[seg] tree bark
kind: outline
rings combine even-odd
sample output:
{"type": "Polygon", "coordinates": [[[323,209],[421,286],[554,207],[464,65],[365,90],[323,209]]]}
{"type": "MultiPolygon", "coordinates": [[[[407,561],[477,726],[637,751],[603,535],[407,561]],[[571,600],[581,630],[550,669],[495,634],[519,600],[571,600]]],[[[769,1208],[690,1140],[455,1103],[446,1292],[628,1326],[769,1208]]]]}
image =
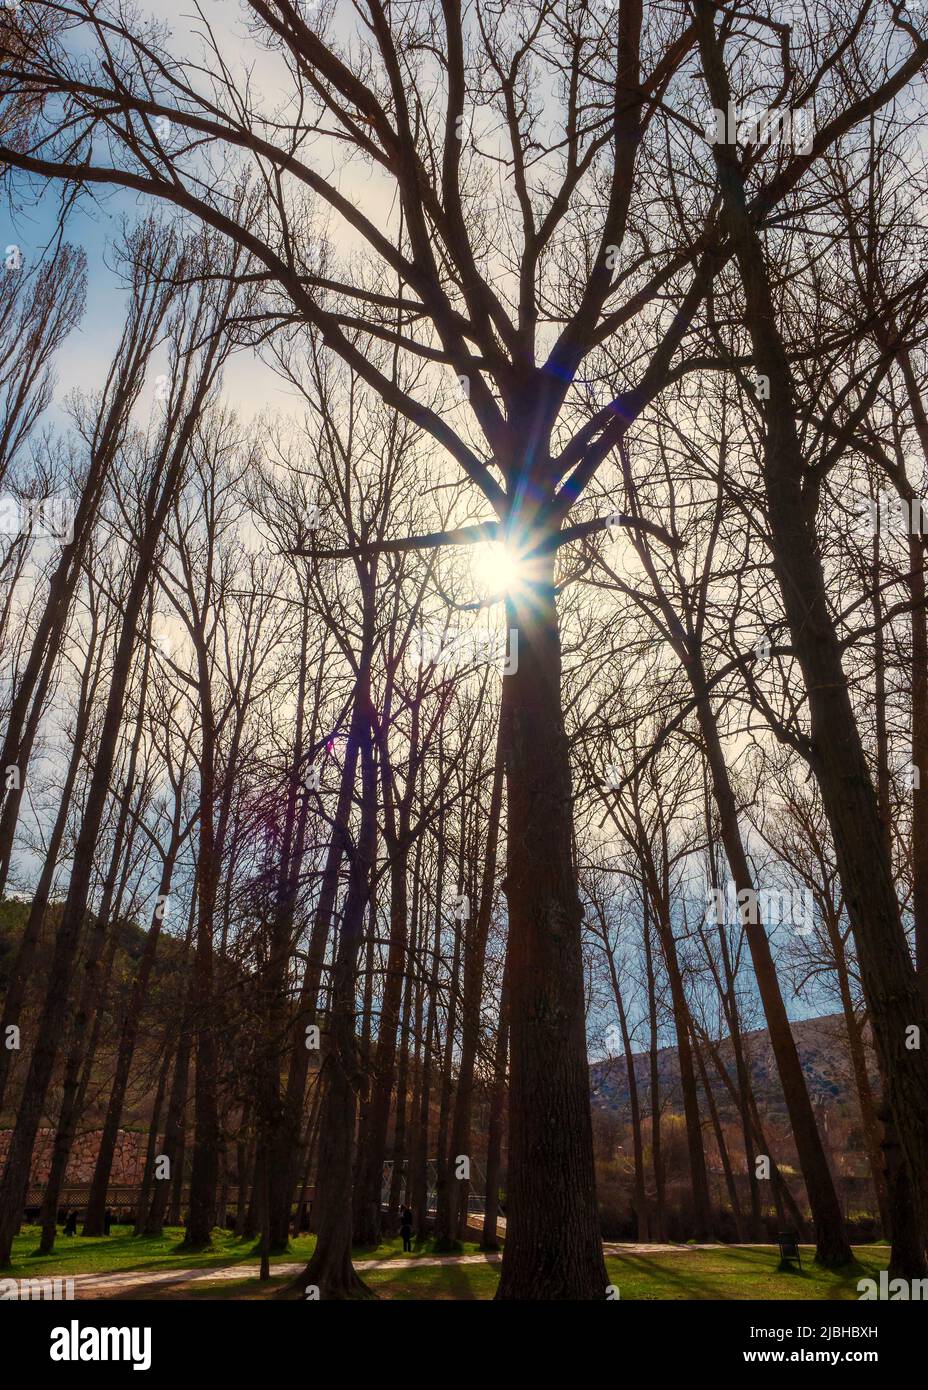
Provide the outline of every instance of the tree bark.
{"type": "Polygon", "coordinates": [[[508,626],[518,632],[518,667],[504,678],[503,709],[507,786],[507,894],[509,910],[510,1059],[507,1230],[498,1299],[605,1299],[607,1283],[596,1197],[581,944],[581,910],[573,854],[571,770],[561,704],[561,657],[551,551],[524,562],[525,588],[507,598],[508,626]]]}

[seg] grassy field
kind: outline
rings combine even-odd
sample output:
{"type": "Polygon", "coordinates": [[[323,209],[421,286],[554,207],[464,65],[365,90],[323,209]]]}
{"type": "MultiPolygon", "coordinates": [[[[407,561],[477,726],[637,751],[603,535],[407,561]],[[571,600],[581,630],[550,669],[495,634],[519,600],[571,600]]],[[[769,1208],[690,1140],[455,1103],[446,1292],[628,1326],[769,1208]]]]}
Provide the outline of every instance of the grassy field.
{"type": "Polygon", "coordinates": [[[889,1246],[854,1246],[857,1265],[840,1271],[826,1270],[813,1263],[813,1247],[803,1247],[803,1269],[780,1270],[777,1247],[725,1248],[665,1254],[626,1254],[607,1258],[607,1269],[623,1300],[657,1299],[662,1300],[696,1299],[739,1300],[747,1299],[778,1300],[857,1299],[857,1280],[876,1276],[889,1262],[889,1246]]]}
{"type": "MultiPolygon", "coordinates": [[[[608,1255],[606,1262],[608,1275],[623,1300],[856,1300],[858,1279],[877,1276],[889,1261],[888,1246],[855,1247],[857,1265],[839,1272],[824,1270],[812,1263],[813,1248],[804,1249],[803,1271],[780,1271],[777,1248],[695,1250],[684,1247],[672,1252],[608,1255]]],[[[380,1298],[395,1300],[492,1300],[498,1283],[499,1264],[463,1263],[458,1265],[426,1266],[362,1272],[366,1283],[380,1298]]],[[[264,1288],[254,1279],[201,1283],[185,1288],[183,1296],[201,1298],[261,1298],[274,1296],[286,1280],[273,1278],[264,1288]]]]}
{"type": "MultiPolygon", "coordinates": [[[[888,1263],[888,1246],[855,1246],[857,1265],[841,1271],[826,1271],[813,1264],[811,1247],[805,1248],[803,1270],[780,1270],[776,1247],[698,1249],[682,1246],[673,1251],[609,1254],[606,1261],[609,1278],[623,1300],[855,1300],[859,1278],[876,1276],[888,1263]]],[[[27,1226],[17,1240],[10,1274],[17,1278],[124,1271],[157,1272],[173,1269],[234,1270],[236,1265],[255,1265],[258,1257],[254,1240],[242,1240],[217,1229],[212,1250],[193,1254],[181,1249],[182,1229],[168,1229],[161,1239],[133,1238],[129,1227],[114,1227],[110,1238],[59,1238],[57,1250],[47,1257],[35,1254],[39,1229],[27,1226]]],[[[426,1242],[404,1256],[398,1236],[374,1248],[356,1249],[356,1260],[400,1260],[400,1266],[362,1271],[366,1283],[380,1298],[402,1300],[485,1300],[494,1297],[499,1277],[499,1264],[481,1261],[438,1265],[417,1263],[433,1253],[426,1242]]],[[[261,1299],[275,1296],[291,1276],[280,1273],[264,1285],[250,1275],[201,1280],[148,1293],[141,1287],[132,1296],[174,1299],[261,1299]]],[[[292,1241],[290,1253],[272,1258],[273,1265],[305,1261],[313,1251],[314,1237],[308,1236],[292,1241]]],[[[463,1253],[478,1254],[476,1245],[467,1244],[463,1253]]]]}
{"type": "MultiPolygon", "coordinates": [[[[193,1253],[182,1248],[184,1228],[165,1228],[162,1238],[133,1237],[131,1226],[115,1225],[109,1237],[58,1236],[55,1250],[45,1257],[37,1253],[40,1232],[38,1226],[25,1226],[14,1241],[12,1265],[7,1267],[6,1275],[18,1278],[138,1270],[155,1272],[172,1269],[202,1269],[255,1263],[260,1257],[254,1238],[242,1239],[218,1228],[214,1229],[212,1249],[193,1253]]],[[[379,1259],[396,1258],[410,1260],[431,1252],[430,1242],[417,1244],[412,1253],[403,1254],[401,1237],[397,1236],[384,1241],[378,1247],[360,1247],[355,1251],[357,1259],[379,1259]]],[[[315,1246],[315,1236],[310,1235],[292,1239],[288,1253],[271,1257],[273,1263],[291,1263],[308,1260],[315,1246]]],[[[479,1248],[474,1242],[463,1245],[463,1253],[475,1253],[479,1248]]]]}

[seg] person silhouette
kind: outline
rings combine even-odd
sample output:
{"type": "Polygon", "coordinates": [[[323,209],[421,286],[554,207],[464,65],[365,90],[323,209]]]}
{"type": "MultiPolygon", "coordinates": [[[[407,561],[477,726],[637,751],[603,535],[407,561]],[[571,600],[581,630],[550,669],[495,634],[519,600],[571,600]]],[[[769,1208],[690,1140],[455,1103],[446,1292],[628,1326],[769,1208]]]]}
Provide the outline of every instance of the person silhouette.
{"type": "Polygon", "coordinates": [[[412,1248],[412,1230],[413,1216],[411,1210],[408,1206],[404,1206],[401,1211],[400,1228],[403,1241],[403,1248],[404,1252],[411,1252],[412,1248]]]}
{"type": "Polygon", "coordinates": [[[68,1213],[63,1230],[63,1234],[67,1236],[75,1236],[77,1231],[78,1215],[76,1211],[73,1210],[68,1213]]]}

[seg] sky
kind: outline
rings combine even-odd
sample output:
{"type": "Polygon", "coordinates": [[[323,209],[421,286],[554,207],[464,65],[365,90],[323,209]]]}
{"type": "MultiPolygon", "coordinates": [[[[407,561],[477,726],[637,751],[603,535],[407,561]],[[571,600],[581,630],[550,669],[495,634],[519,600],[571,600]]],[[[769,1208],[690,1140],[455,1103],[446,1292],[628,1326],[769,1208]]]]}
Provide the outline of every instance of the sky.
{"type": "MultiPolygon", "coordinates": [[[[112,270],[113,258],[108,249],[124,218],[135,220],[150,211],[149,201],[119,190],[83,198],[68,218],[67,238],[86,252],[88,273],[87,307],[82,324],[67,339],[56,360],[57,388],[49,419],[62,427],[66,424],[63,403],[73,389],[93,394],[101,388],[124,321],[125,294],[112,270]]],[[[233,355],[225,371],[225,397],[247,422],[269,407],[284,412],[302,413],[298,394],[269,368],[244,351],[233,355]]],[[[224,57],[249,64],[252,83],[273,95],[277,59],[245,36],[238,0],[203,0],[202,11],[221,38],[224,57]]],[[[5,207],[2,211],[4,244],[20,244],[27,262],[35,263],[54,232],[59,190],[52,186],[36,205],[24,205],[13,211],[5,207]]],[[[203,21],[188,0],[163,0],[155,7],[147,0],[142,0],[142,12],[157,13],[172,29],[171,49],[193,57],[198,45],[196,34],[203,21]]],[[[793,1005],[794,1013],[816,1012],[821,1001],[811,999],[806,1007],[793,1005]]],[[[153,380],[160,368],[155,361],[148,376],[153,380]]],[[[149,408],[143,396],[139,410],[149,408]]]]}
{"type": "MultiPolygon", "coordinates": [[[[151,200],[125,190],[93,190],[93,196],[84,196],[68,216],[67,239],[84,250],[87,257],[87,305],[82,324],[68,337],[56,359],[57,388],[50,417],[56,424],[64,424],[63,402],[72,389],[93,393],[101,388],[125,318],[125,293],[112,269],[114,256],[108,251],[124,217],[131,222],[144,217],[153,207],[151,200]]],[[[297,392],[246,351],[234,354],[225,371],[226,395],[246,421],[270,406],[285,410],[297,408],[297,392]]],[[[203,0],[201,10],[221,41],[224,59],[231,62],[237,54],[250,69],[251,79],[260,89],[273,91],[277,58],[246,37],[238,0],[203,0]]],[[[14,243],[22,248],[25,264],[35,264],[55,233],[60,188],[52,184],[37,203],[23,200],[14,210],[5,204],[0,212],[3,246],[14,243]]],[[[189,0],[142,0],[142,12],[162,18],[170,27],[170,48],[177,54],[193,55],[199,50],[203,20],[189,0]]],[[[157,363],[149,375],[157,375],[157,363]]]]}

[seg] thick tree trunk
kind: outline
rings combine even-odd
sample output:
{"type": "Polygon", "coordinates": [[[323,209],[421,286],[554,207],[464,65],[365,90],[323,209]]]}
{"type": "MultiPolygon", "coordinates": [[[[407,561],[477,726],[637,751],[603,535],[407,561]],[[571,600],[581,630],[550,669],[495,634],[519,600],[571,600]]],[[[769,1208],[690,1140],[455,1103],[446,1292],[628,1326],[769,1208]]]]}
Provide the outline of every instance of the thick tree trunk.
{"type": "Polygon", "coordinates": [[[928,622],[926,618],[925,543],[920,535],[910,539],[910,562],[911,570],[910,591],[913,606],[911,620],[912,662],[911,693],[911,733],[912,763],[919,773],[917,785],[913,786],[912,831],[912,857],[913,913],[915,928],[916,962],[919,976],[928,983],[928,622]]]}
{"type": "Polygon", "coordinates": [[[607,1283],[596,1197],[581,944],[581,908],[572,850],[572,796],[570,763],[561,705],[561,658],[551,552],[525,567],[525,592],[514,592],[506,602],[510,628],[518,631],[518,667],[504,678],[503,708],[507,785],[507,894],[509,909],[510,1066],[507,1231],[498,1296],[502,1299],[605,1299],[607,1283]]]}
{"type": "Polygon", "coordinates": [[[0,755],[4,759],[0,764],[4,770],[15,767],[19,774],[13,787],[5,793],[0,816],[0,895],[4,890],[7,882],[20,811],[27,784],[28,770],[36,737],[40,726],[53,676],[57,668],[60,654],[59,648],[55,647],[46,652],[35,690],[29,692],[33,697],[24,725],[14,728],[15,706],[23,692],[19,690],[8,724],[7,744],[12,744],[12,754],[0,755]]]}
{"type": "Polygon", "coordinates": [[[924,1245],[917,1226],[912,1220],[912,1200],[907,1169],[895,1131],[891,1112],[888,1106],[878,1113],[883,1125],[881,1145],[884,1158],[889,1220],[892,1232],[889,1271],[891,1276],[909,1279],[924,1278],[927,1272],[924,1245]]]}
{"type": "Polygon", "coordinates": [[[318,1144],[319,1118],[322,1094],[322,1088],[316,1085],[314,1092],[302,1153],[304,1156],[292,1234],[297,1237],[303,1229],[307,1212],[307,1202],[311,1213],[313,1202],[309,1199],[310,1177],[313,1170],[318,1144]]]}
{"type": "Polygon", "coordinates": [[[84,1108],[86,1093],[97,1051],[102,1023],[103,1001],[109,982],[117,941],[114,930],[107,947],[99,983],[91,986],[79,1007],[79,1013],[94,1013],[94,1021],[86,1049],[75,1048],[69,1052],[63,1080],[61,1104],[53,1149],[52,1162],[44,1194],[40,1218],[41,1230],[39,1254],[52,1253],[57,1233],[57,1217],[61,1188],[64,1183],[79,1120],[84,1108]]]}

